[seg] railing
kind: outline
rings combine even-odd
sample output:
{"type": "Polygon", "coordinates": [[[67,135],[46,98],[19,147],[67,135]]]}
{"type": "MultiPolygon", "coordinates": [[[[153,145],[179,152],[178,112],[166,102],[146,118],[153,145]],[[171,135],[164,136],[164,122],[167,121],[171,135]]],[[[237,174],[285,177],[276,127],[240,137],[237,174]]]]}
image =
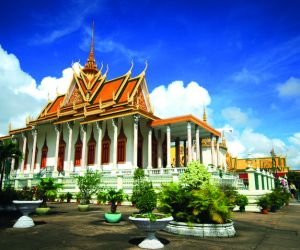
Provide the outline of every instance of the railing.
{"type": "MultiPolygon", "coordinates": [[[[133,186],[133,179],[134,169],[116,170],[118,169],[110,171],[102,171],[102,180],[103,184],[102,187],[109,188],[123,188],[126,193],[131,193],[133,186]]],[[[155,188],[159,189],[163,183],[177,182],[180,175],[185,172],[185,168],[159,168],[155,169],[144,169],[145,175],[148,180],[150,180],[155,188]]],[[[223,173],[220,177],[220,173],[212,173],[212,177],[211,179],[212,183],[216,183],[231,185],[237,188],[242,190],[246,189],[243,180],[239,179],[238,176],[223,173]]],[[[77,190],[77,185],[74,176],[79,175],[79,172],[73,172],[66,176],[57,176],[56,178],[59,182],[64,184],[65,189],[71,190],[77,190]]],[[[34,178],[28,174],[24,174],[24,178],[16,178],[20,184],[19,186],[22,186],[26,184],[30,184],[29,179],[31,181],[31,185],[37,184],[37,178],[34,178]],[[25,182],[24,179],[28,180],[25,182]]],[[[45,176],[52,175],[53,167],[48,167],[41,173],[45,176]]]]}

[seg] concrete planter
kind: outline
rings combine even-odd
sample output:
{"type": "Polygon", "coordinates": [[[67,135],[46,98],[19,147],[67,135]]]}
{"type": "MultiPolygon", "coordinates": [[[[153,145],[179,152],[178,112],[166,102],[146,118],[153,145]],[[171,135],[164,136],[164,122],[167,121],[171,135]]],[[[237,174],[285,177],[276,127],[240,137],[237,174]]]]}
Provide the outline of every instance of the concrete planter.
{"type": "Polygon", "coordinates": [[[18,210],[24,215],[20,217],[14,225],[13,227],[16,228],[27,228],[32,227],[35,225],[32,219],[28,216],[30,212],[31,213],[34,212],[37,207],[42,203],[42,200],[34,201],[28,201],[14,200],[13,202],[18,209],[18,210]]]}
{"type": "Polygon", "coordinates": [[[232,221],[228,223],[222,224],[199,224],[193,223],[195,224],[190,225],[186,223],[182,222],[171,221],[167,226],[165,229],[165,231],[176,234],[185,235],[195,236],[200,237],[231,237],[235,236],[235,231],[234,226],[232,221]]]}
{"type": "Polygon", "coordinates": [[[164,247],[164,245],[156,238],[155,233],[155,232],[163,229],[167,226],[169,222],[173,220],[172,216],[160,219],[158,219],[154,221],[150,221],[150,219],[148,218],[137,218],[130,216],[129,219],[133,224],[141,230],[145,232],[147,232],[147,236],[139,245],[140,248],[149,249],[159,249],[164,247]]]}
{"type": "Polygon", "coordinates": [[[36,213],[39,215],[43,215],[48,214],[48,213],[50,209],[49,207],[39,207],[37,208],[36,209],[36,213]]]}
{"type": "Polygon", "coordinates": [[[87,212],[89,209],[89,205],[87,204],[79,204],[78,206],[78,210],[81,212],[87,212]]]}
{"type": "Polygon", "coordinates": [[[104,217],[106,221],[106,222],[111,223],[116,223],[120,222],[121,218],[122,218],[122,214],[120,213],[106,213],[105,212],[104,217]]]}

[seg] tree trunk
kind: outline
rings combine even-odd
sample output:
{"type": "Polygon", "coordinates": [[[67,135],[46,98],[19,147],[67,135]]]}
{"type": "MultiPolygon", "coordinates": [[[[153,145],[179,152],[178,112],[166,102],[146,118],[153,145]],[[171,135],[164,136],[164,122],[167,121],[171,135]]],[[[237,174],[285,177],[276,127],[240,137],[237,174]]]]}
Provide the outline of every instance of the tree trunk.
{"type": "Polygon", "coordinates": [[[111,213],[116,213],[117,207],[116,203],[114,202],[112,202],[111,205],[111,213]]]}

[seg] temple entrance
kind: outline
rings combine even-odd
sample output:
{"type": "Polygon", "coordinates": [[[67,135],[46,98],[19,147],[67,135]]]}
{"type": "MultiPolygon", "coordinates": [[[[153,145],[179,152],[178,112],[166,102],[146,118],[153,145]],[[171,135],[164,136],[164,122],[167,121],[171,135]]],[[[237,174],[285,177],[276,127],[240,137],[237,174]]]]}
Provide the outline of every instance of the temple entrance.
{"type": "Polygon", "coordinates": [[[155,132],[153,130],[152,135],[152,166],[153,168],[157,168],[157,140],[155,136],[155,132]]]}

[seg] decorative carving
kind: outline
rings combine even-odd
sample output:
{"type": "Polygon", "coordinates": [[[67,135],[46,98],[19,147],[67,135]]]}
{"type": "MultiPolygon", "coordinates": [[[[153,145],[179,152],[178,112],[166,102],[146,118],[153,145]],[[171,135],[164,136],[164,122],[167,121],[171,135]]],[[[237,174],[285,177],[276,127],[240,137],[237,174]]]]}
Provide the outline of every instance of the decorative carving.
{"type": "Polygon", "coordinates": [[[73,129],[74,123],[75,122],[67,122],[67,125],[69,130],[73,129]]]}
{"type": "Polygon", "coordinates": [[[140,117],[140,115],[135,115],[133,116],[134,120],[134,125],[138,125],[140,117]]]}
{"type": "Polygon", "coordinates": [[[56,134],[60,133],[60,125],[59,124],[55,124],[54,126],[56,134]]]}
{"type": "Polygon", "coordinates": [[[137,108],[145,111],[148,112],[147,106],[146,103],[141,87],[139,87],[134,101],[134,106],[138,107],[137,108]]]}
{"type": "Polygon", "coordinates": [[[84,101],[80,92],[77,86],[74,89],[72,94],[67,104],[67,105],[71,105],[75,106],[77,104],[84,102],[84,101]]]}
{"type": "Polygon", "coordinates": [[[96,124],[97,131],[98,130],[102,129],[102,121],[97,121],[96,124]]]}

